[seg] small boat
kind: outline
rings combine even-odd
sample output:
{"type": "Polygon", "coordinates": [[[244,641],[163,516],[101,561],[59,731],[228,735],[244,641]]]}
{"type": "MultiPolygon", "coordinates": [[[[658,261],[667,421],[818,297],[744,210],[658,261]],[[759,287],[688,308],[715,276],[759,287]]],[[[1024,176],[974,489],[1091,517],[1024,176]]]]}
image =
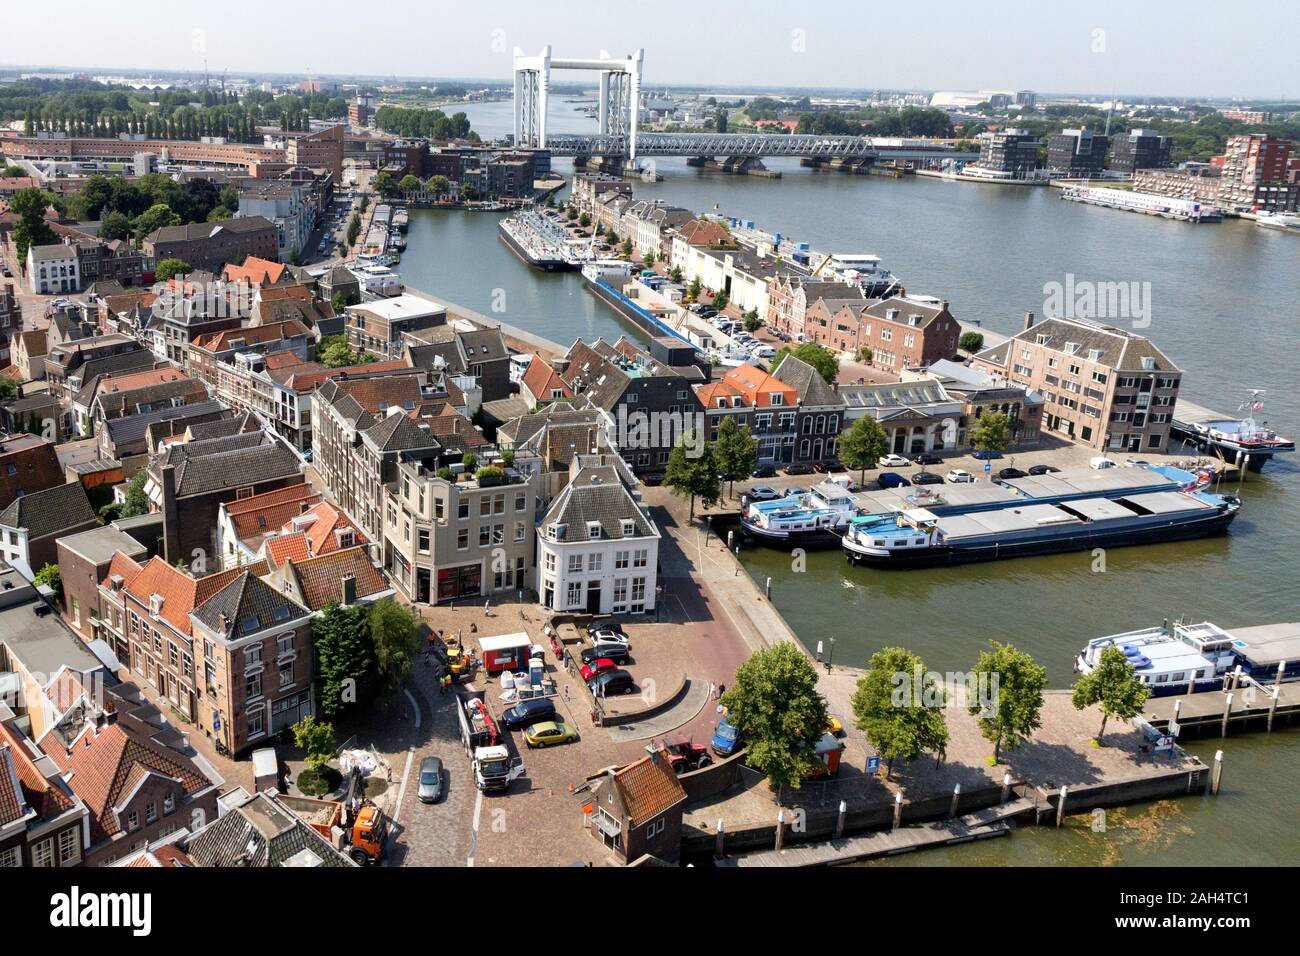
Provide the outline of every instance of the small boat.
{"type": "Polygon", "coordinates": [[[1246,418],[1235,419],[1180,400],[1171,423],[1171,436],[1201,449],[1215,453],[1230,463],[1244,466],[1253,471],[1261,471],[1275,454],[1295,452],[1295,440],[1282,436],[1265,425],[1257,424],[1253,415],[1263,409],[1263,390],[1251,389],[1238,408],[1239,413],[1245,411],[1246,418]]]}
{"type": "Polygon", "coordinates": [[[1255,222],[1257,226],[1293,233],[1300,234],[1300,215],[1293,213],[1261,213],[1257,214],[1255,222]]]}

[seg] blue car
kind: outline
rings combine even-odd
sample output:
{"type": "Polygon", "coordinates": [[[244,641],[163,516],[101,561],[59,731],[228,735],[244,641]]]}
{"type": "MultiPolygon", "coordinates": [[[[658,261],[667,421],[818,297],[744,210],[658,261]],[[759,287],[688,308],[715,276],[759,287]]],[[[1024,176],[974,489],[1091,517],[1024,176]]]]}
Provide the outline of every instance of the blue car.
{"type": "Polygon", "coordinates": [[[724,716],[717,726],[710,742],[710,746],[714,753],[725,758],[735,752],[740,743],[740,737],[736,728],[728,722],[727,718],[724,716]]]}
{"type": "Polygon", "coordinates": [[[878,484],[881,489],[910,486],[911,482],[905,477],[899,474],[892,472],[882,472],[878,477],[878,484]]]}
{"type": "Polygon", "coordinates": [[[997,451],[977,451],[972,454],[972,457],[978,460],[988,460],[1001,459],[1003,456],[1001,452],[997,451]]]}

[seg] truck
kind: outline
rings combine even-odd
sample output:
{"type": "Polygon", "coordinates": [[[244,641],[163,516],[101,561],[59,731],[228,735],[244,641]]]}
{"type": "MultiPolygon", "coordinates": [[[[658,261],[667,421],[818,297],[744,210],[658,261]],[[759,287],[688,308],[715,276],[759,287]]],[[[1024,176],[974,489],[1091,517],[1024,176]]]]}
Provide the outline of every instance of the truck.
{"type": "Polygon", "coordinates": [[[318,832],[329,842],[359,865],[377,863],[384,857],[388,822],[382,810],[370,801],[355,798],[350,785],[348,800],[336,801],[289,795],[278,796],[278,801],[318,832]]]}
{"type": "Polygon", "coordinates": [[[511,757],[509,750],[505,745],[504,732],[482,697],[471,697],[465,703],[463,710],[462,735],[471,759],[476,787],[483,792],[503,791],[508,788],[510,782],[522,772],[522,764],[511,757]]]}
{"type": "Polygon", "coordinates": [[[501,791],[507,789],[512,778],[513,762],[508,749],[501,745],[475,748],[472,760],[476,785],[481,792],[501,791]]]}

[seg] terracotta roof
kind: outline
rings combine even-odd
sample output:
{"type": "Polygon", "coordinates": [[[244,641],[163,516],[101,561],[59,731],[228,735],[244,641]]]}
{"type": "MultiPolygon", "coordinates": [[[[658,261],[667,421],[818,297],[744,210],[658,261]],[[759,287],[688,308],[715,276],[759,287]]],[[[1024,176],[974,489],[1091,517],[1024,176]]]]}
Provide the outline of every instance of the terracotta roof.
{"type": "Polygon", "coordinates": [[[289,534],[301,530],[306,536],[311,556],[317,556],[341,549],[336,531],[351,531],[354,536],[354,544],[366,544],[369,540],[343,512],[327,501],[321,501],[297,517],[288,519],[281,528],[282,533],[289,534]]]}
{"type": "Polygon", "coordinates": [[[245,280],[255,285],[259,285],[278,282],[285,275],[286,266],[281,263],[250,256],[246,258],[242,265],[227,264],[223,271],[223,277],[228,281],[236,281],[245,280]]]}
{"type": "Polygon", "coordinates": [[[136,371],[127,371],[115,374],[111,373],[100,377],[97,382],[97,389],[101,391],[124,391],[156,384],[179,381],[188,378],[181,370],[170,367],[136,371]]]}
{"type": "Polygon", "coordinates": [[[301,532],[277,536],[267,541],[265,548],[267,560],[274,567],[278,568],[287,560],[303,561],[311,556],[307,536],[301,532]]]}
{"type": "Polygon", "coordinates": [[[302,513],[304,504],[309,507],[321,501],[321,494],[313,490],[309,484],[304,482],[250,497],[237,502],[228,503],[226,511],[232,520],[236,532],[239,538],[263,536],[272,533],[292,517],[302,513]]]}
{"type": "Polygon", "coordinates": [[[634,827],[663,814],[686,799],[686,794],[677,777],[665,752],[661,749],[654,755],[649,754],[615,772],[613,776],[613,781],[619,792],[630,821],[630,826],[634,827]]]}
{"type": "Polygon", "coordinates": [[[21,817],[20,807],[24,805],[35,810],[41,820],[56,816],[75,806],[74,799],[44,776],[37,767],[24,737],[6,724],[0,723],[0,823],[9,823],[21,817]]]}
{"type": "Polygon", "coordinates": [[[340,601],[342,597],[342,577],[349,576],[355,577],[357,598],[362,598],[388,590],[389,586],[381,573],[373,566],[364,548],[359,546],[300,561],[289,560],[285,570],[296,577],[303,599],[312,610],[319,610],[328,604],[340,601]]]}
{"type": "Polygon", "coordinates": [[[212,784],[188,758],[157,743],[134,729],[129,733],[119,720],[96,729],[89,724],[66,748],[55,735],[46,734],[39,744],[64,773],[72,772],[67,784],[91,811],[91,843],[98,843],[120,831],[115,807],[152,774],[177,780],[186,795],[208,788],[212,784]]]}
{"type": "Polygon", "coordinates": [[[746,364],[731,369],[724,374],[723,380],[748,397],[756,407],[767,407],[772,405],[772,395],[777,392],[784,396],[782,404],[793,409],[799,399],[797,389],[756,366],[746,364]]]}
{"type": "Polygon", "coordinates": [[[122,576],[124,584],[128,582],[141,571],[142,566],[128,555],[120,551],[114,554],[105,573],[104,582],[116,575],[122,576]]]}
{"type": "Polygon", "coordinates": [[[283,321],[257,326],[231,329],[199,337],[191,347],[211,352],[220,352],[236,347],[245,347],[296,336],[309,334],[307,328],[297,321],[283,321]]]}
{"type": "Polygon", "coordinates": [[[698,399],[706,409],[718,408],[717,399],[722,398],[726,399],[725,408],[734,407],[731,402],[731,398],[740,397],[745,400],[743,407],[748,407],[753,404],[744,393],[734,386],[724,381],[716,381],[704,385],[696,386],[695,391],[698,399]]]}
{"type": "Polygon", "coordinates": [[[522,383],[538,401],[552,399],[552,390],[559,389],[563,398],[573,398],[573,392],[548,363],[539,355],[534,354],[523,377],[522,383]]]}
{"type": "Polygon", "coordinates": [[[197,579],[169,564],[163,558],[155,556],[148,562],[125,585],[125,589],[148,610],[152,595],[157,594],[164,598],[160,616],[181,634],[191,634],[189,613],[246,571],[266,572],[266,562],[258,562],[254,565],[229,569],[197,579]]]}
{"type": "Polygon", "coordinates": [[[730,244],[732,240],[730,235],[725,228],[713,221],[697,218],[687,222],[679,228],[678,233],[685,242],[692,245],[702,245],[709,246],[730,244]]]}
{"type": "Polygon", "coordinates": [[[265,357],[265,366],[267,370],[277,370],[292,367],[299,367],[308,363],[293,351],[289,350],[281,350],[268,353],[265,357]]]}
{"type": "Polygon", "coordinates": [[[288,300],[305,301],[311,301],[313,297],[311,291],[307,286],[299,285],[287,285],[267,288],[259,291],[258,295],[260,302],[271,302],[288,300]]]}

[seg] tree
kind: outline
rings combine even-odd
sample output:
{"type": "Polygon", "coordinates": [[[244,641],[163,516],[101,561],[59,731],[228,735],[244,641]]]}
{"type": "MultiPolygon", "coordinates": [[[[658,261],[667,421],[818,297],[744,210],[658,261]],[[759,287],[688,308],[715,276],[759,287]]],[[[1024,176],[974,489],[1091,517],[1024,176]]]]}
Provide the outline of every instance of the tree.
{"type": "Polygon", "coordinates": [[[146,470],[142,469],[127,483],[121,517],[134,517],[146,514],[150,511],[150,502],[145,490],[145,485],[148,475],[146,470]]]}
{"type": "Polygon", "coordinates": [[[292,727],[295,744],[306,752],[306,762],[311,769],[319,775],[333,758],[336,748],[333,724],[318,720],[315,716],[306,716],[292,727]]]}
{"type": "Polygon", "coordinates": [[[155,270],[155,281],[166,282],[177,276],[185,276],[193,270],[190,264],[178,258],[166,258],[157,263],[155,270]]]}
{"type": "Polygon", "coordinates": [[[20,217],[13,233],[18,262],[25,261],[29,247],[54,243],[55,235],[44,217],[54,199],[51,194],[40,189],[28,187],[17,191],[9,201],[9,209],[20,217]]]}
{"type": "Polygon", "coordinates": [[[434,175],[428,180],[427,187],[428,191],[435,197],[440,197],[447,194],[450,187],[450,181],[446,176],[440,175],[434,175]]]}
{"type": "Polygon", "coordinates": [[[1011,433],[1007,414],[998,411],[985,414],[981,416],[971,435],[972,444],[978,451],[1005,451],[1011,441],[1011,433]]]}
{"type": "Polygon", "coordinates": [[[856,420],[849,430],[841,437],[838,446],[840,460],[850,468],[860,468],[860,484],[865,484],[865,471],[875,467],[877,462],[889,451],[889,437],[876,419],[871,414],[865,414],[856,420]]]}
{"type": "Polygon", "coordinates": [[[790,355],[812,366],[828,384],[834,385],[838,379],[839,361],[834,353],[813,342],[806,342],[792,350],[787,346],[781,347],[772,361],[771,369],[774,374],[786,357],[790,355]]]}
{"type": "Polygon", "coordinates": [[[726,290],[719,290],[713,295],[712,306],[719,311],[724,311],[729,301],[729,296],[726,290]]]}
{"type": "Polygon", "coordinates": [[[745,330],[751,333],[755,332],[764,324],[762,320],[759,316],[756,308],[752,308],[744,313],[743,317],[745,330]]]}
{"type": "Polygon", "coordinates": [[[901,647],[888,647],[873,653],[868,665],[869,670],[858,682],[852,701],[855,723],[886,762],[886,779],[890,778],[895,760],[914,761],[924,752],[933,752],[942,760],[948,740],[948,732],[943,709],[947,699],[945,690],[920,657],[901,647]]]}
{"type": "Polygon", "coordinates": [[[182,223],[181,217],[169,206],[163,203],[156,203],[138,216],[134,222],[134,226],[137,239],[142,240],[157,229],[182,223]]]}
{"type": "Polygon", "coordinates": [[[698,454],[692,455],[691,449],[697,447],[694,432],[688,432],[682,436],[671,451],[665,472],[664,482],[677,496],[690,498],[690,520],[694,519],[696,498],[701,499],[705,507],[710,507],[721,498],[721,490],[717,465],[711,448],[705,445],[698,454]]]}
{"type": "Polygon", "coordinates": [[[670,277],[674,283],[681,283],[683,276],[682,269],[678,266],[673,266],[670,272],[670,277]]]}
{"type": "Polygon", "coordinates": [[[418,191],[422,188],[422,184],[418,177],[408,173],[400,179],[397,185],[397,189],[404,195],[409,195],[418,191]]]}
{"type": "Polygon", "coordinates": [[[692,280],[688,288],[688,296],[690,300],[697,301],[702,291],[702,283],[700,278],[697,274],[692,280]]]}
{"type": "Polygon", "coordinates": [[[105,241],[122,240],[131,239],[131,226],[129,218],[122,212],[113,210],[104,214],[100,223],[99,237],[105,241]]]}
{"type": "Polygon", "coordinates": [[[395,192],[397,188],[397,184],[393,178],[392,174],[386,171],[380,171],[375,177],[373,183],[374,189],[383,196],[387,196],[395,192]]]}
{"type": "Polygon", "coordinates": [[[977,686],[989,689],[969,702],[968,712],[976,716],[982,735],[995,746],[991,761],[999,762],[1001,748],[1016,749],[1023,739],[1039,727],[1044,690],[1047,680],[1045,668],[1037,664],[1030,655],[1016,650],[1012,645],[991,641],[991,650],[982,652],[974,668],[977,686]]]}
{"type": "Polygon", "coordinates": [[[591,221],[589,214],[583,211],[578,218],[578,223],[581,228],[589,228],[591,221]]]}
{"type": "Polygon", "coordinates": [[[375,603],[370,608],[368,624],[376,659],[385,705],[409,677],[414,660],[421,650],[420,643],[421,620],[413,611],[389,598],[375,603]]]}
{"type": "Polygon", "coordinates": [[[643,263],[646,269],[652,269],[656,261],[656,254],[652,251],[647,251],[643,257],[643,263]]]}
{"type": "Polygon", "coordinates": [[[971,355],[983,349],[984,339],[983,334],[972,331],[967,331],[962,334],[959,339],[959,348],[971,355]]]}
{"type": "Polygon", "coordinates": [[[350,218],[347,229],[346,236],[347,245],[350,247],[355,245],[358,238],[361,225],[361,218],[359,214],[354,212],[350,218]]]}
{"type": "Polygon", "coordinates": [[[728,114],[726,109],[722,108],[716,112],[714,126],[717,133],[726,133],[728,130],[728,114]]]}
{"type": "Polygon", "coordinates": [[[39,586],[42,585],[51,588],[55,602],[60,602],[62,598],[62,591],[60,569],[57,564],[46,563],[34,576],[33,583],[39,586]]]}
{"type": "Polygon", "coordinates": [[[467,181],[461,183],[459,191],[460,197],[462,201],[470,201],[475,197],[476,191],[474,183],[467,181]]]}
{"type": "Polygon", "coordinates": [[[724,418],[718,429],[718,437],[712,446],[714,458],[718,471],[727,476],[728,484],[728,497],[731,495],[735,477],[749,475],[757,466],[757,440],[753,438],[748,428],[738,426],[733,418],[729,416],[724,418]]]}
{"type": "Polygon", "coordinates": [[[857,353],[857,358],[860,363],[870,365],[874,354],[872,349],[868,346],[861,346],[857,353]]]}
{"type": "Polygon", "coordinates": [[[829,723],[825,702],[817,690],[818,677],[815,668],[804,653],[791,642],[784,642],[757,652],[737,669],[734,683],[720,701],[727,709],[727,718],[745,741],[748,764],[766,774],[770,783],[778,787],[795,786],[822,765],[814,749],[829,723]]]}
{"type": "Polygon", "coordinates": [[[625,257],[631,257],[633,253],[633,244],[631,238],[629,237],[624,239],[621,249],[622,253],[625,257]]]}
{"type": "Polygon", "coordinates": [[[1102,722],[1097,737],[1099,743],[1103,735],[1108,719],[1113,716],[1123,720],[1128,720],[1139,714],[1151,693],[1151,689],[1139,679],[1135,669],[1118,647],[1111,646],[1103,651],[1094,670],[1080,677],[1073,687],[1072,702],[1075,708],[1081,710],[1093,705],[1099,705],[1102,713],[1102,722]]]}
{"type": "Polygon", "coordinates": [[[312,623],[313,640],[316,649],[321,708],[326,717],[350,712],[370,702],[377,691],[378,675],[373,643],[368,632],[365,608],[330,603],[312,623]]]}

